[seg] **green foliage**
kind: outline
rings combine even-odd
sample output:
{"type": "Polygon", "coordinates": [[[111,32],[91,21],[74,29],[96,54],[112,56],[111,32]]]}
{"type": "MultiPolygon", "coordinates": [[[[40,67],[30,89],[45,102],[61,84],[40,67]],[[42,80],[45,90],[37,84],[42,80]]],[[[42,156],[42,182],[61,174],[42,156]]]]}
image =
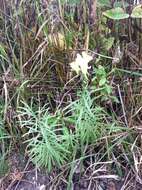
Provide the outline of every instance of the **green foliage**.
{"type": "Polygon", "coordinates": [[[142,18],[142,5],[137,5],[137,6],[133,8],[131,15],[132,18],[142,18]]]}
{"type": "Polygon", "coordinates": [[[129,17],[129,14],[125,13],[123,9],[119,7],[116,8],[112,9],[111,9],[104,12],[103,11],[103,15],[111,19],[116,20],[125,19],[129,17]]]}
{"type": "Polygon", "coordinates": [[[104,36],[103,41],[103,48],[108,51],[111,49],[114,43],[115,38],[113,37],[105,38],[104,36]]]}
{"type": "MultiPolygon", "coordinates": [[[[75,130],[75,135],[77,139],[78,143],[80,143],[84,145],[89,144],[94,144],[99,139],[109,132],[107,132],[107,130],[109,131],[109,126],[111,130],[111,127],[112,123],[106,123],[104,119],[107,115],[103,108],[94,105],[94,101],[91,97],[91,95],[88,91],[84,90],[79,96],[80,98],[74,102],[73,102],[63,111],[67,110],[67,112],[65,116],[65,120],[68,121],[71,126],[74,126],[75,130]],[[66,117],[69,113],[71,114],[70,116],[66,117]]],[[[114,126],[114,132],[117,128],[118,127],[115,128],[114,126]]]]}
{"type": "Polygon", "coordinates": [[[112,7],[111,6],[110,0],[98,0],[98,6],[100,7],[104,7],[104,6],[108,7],[112,7]]]}
{"type": "Polygon", "coordinates": [[[28,119],[25,119],[21,120],[20,125],[21,123],[22,128],[26,128],[28,129],[27,133],[24,134],[24,137],[28,139],[24,142],[27,144],[27,149],[29,153],[30,158],[38,165],[48,168],[48,170],[51,170],[53,166],[57,165],[60,166],[67,160],[67,155],[71,154],[67,148],[68,146],[68,142],[70,139],[66,129],[62,128],[61,125],[60,121],[61,119],[61,115],[50,114],[48,110],[48,108],[43,107],[43,108],[36,111],[35,112],[32,106],[30,107],[26,104],[24,104],[21,108],[19,114],[20,117],[23,118],[28,116],[28,119]]]}
{"type": "Polygon", "coordinates": [[[112,88],[110,84],[109,83],[108,76],[107,72],[106,72],[104,67],[101,65],[99,65],[98,68],[93,69],[95,70],[95,77],[93,79],[93,87],[95,94],[97,93],[98,98],[101,98],[101,101],[108,100],[108,99],[112,99],[116,101],[117,99],[115,97],[111,96],[112,92],[112,88]]]}
{"type": "Polygon", "coordinates": [[[7,61],[8,59],[7,53],[6,52],[2,44],[0,44],[0,58],[1,58],[7,61]]]}
{"type": "Polygon", "coordinates": [[[11,138],[7,131],[6,131],[4,123],[4,114],[3,116],[4,112],[4,107],[1,101],[0,108],[0,154],[4,155],[6,152],[8,148],[8,139],[10,139],[11,138]]]}
{"type": "Polygon", "coordinates": [[[9,169],[8,163],[6,159],[5,155],[0,153],[0,178],[4,177],[7,173],[9,169]]]}
{"type": "MultiPolygon", "coordinates": [[[[142,18],[142,10],[141,5],[133,6],[131,16],[126,11],[129,4],[125,1],[115,1],[114,4],[108,0],[98,0],[97,5],[93,6],[89,4],[92,1],[68,0],[59,0],[57,4],[53,1],[49,1],[48,5],[42,1],[29,1],[24,0],[17,1],[17,5],[12,1],[6,1],[8,13],[4,13],[0,12],[0,74],[1,97],[4,103],[0,105],[1,109],[0,122],[0,171],[6,171],[7,165],[5,161],[9,142],[13,145],[19,144],[24,147],[29,156],[34,163],[40,166],[46,167],[49,171],[54,167],[60,167],[65,164],[73,163],[71,170],[73,176],[76,160],[82,160],[86,157],[95,162],[99,161],[103,158],[103,163],[115,159],[116,165],[120,162],[119,167],[124,163],[128,166],[128,160],[133,161],[131,147],[135,140],[135,135],[129,134],[131,130],[121,127],[127,121],[129,127],[139,126],[141,115],[141,74],[139,68],[141,57],[141,39],[140,18],[142,18]],[[92,61],[82,56],[78,58],[77,75],[81,71],[88,80],[84,80],[83,75],[74,76],[69,63],[76,63],[76,55],[81,55],[83,52],[91,56],[92,61]],[[17,137],[25,142],[24,145],[17,140],[17,137]],[[131,23],[126,20],[129,16],[131,23]],[[95,155],[92,159],[90,153],[95,155]],[[133,53],[132,49],[138,51],[133,53]],[[119,98],[121,102],[116,101],[119,98]]],[[[89,167],[93,167],[91,161],[89,167]]],[[[135,164],[129,164],[130,167],[135,164]]],[[[139,131],[136,129],[135,134],[139,131]]]]}
{"type": "Polygon", "coordinates": [[[79,4],[80,2],[80,0],[60,0],[62,4],[66,3],[70,5],[79,4]]]}
{"type": "Polygon", "coordinates": [[[8,139],[9,141],[10,137],[5,129],[5,127],[2,117],[3,119],[3,107],[1,104],[0,109],[1,109],[0,114],[0,177],[4,177],[7,173],[9,168],[8,165],[6,158],[6,154],[8,150],[9,146],[8,143],[8,139]]]}
{"type": "Polygon", "coordinates": [[[107,134],[113,133],[117,131],[121,131],[121,128],[117,128],[116,124],[112,122],[106,121],[107,117],[107,113],[102,108],[98,106],[94,106],[94,101],[91,97],[91,94],[85,89],[79,96],[78,100],[72,102],[61,111],[57,111],[56,114],[51,114],[48,109],[44,107],[37,110],[32,106],[33,105],[29,106],[24,103],[19,112],[20,123],[22,128],[26,128],[27,131],[22,138],[26,138],[25,142],[27,146],[27,150],[32,161],[38,165],[48,168],[49,172],[55,165],[61,166],[69,160],[72,159],[71,152],[73,151],[78,152],[82,152],[86,145],[94,144],[102,137],[107,134]]]}
{"type": "Polygon", "coordinates": [[[130,15],[126,13],[125,12],[123,8],[119,7],[118,7],[111,9],[108,10],[103,12],[103,15],[111,19],[116,20],[126,19],[130,17],[129,16],[133,18],[142,18],[142,9],[141,5],[137,5],[137,6],[133,8],[131,15],[130,15]]]}

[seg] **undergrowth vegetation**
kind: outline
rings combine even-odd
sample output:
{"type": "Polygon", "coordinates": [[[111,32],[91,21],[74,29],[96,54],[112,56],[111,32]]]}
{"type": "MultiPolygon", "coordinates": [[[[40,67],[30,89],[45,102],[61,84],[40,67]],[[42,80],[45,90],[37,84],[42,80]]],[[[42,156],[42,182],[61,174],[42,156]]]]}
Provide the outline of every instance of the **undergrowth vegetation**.
{"type": "Polygon", "coordinates": [[[6,160],[14,149],[22,150],[23,146],[25,150],[24,154],[30,158],[33,163],[39,167],[43,167],[51,171],[56,167],[62,169],[68,168],[68,189],[71,189],[71,183],[75,170],[74,168],[79,164],[80,173],[90,170],[94,171],[99,163],[107,163],[108,170],[120,177],[125,177],[130,170],[129,178],[135,174],[135,181],[142,184],[141,163],[141,150],[142,100],[142,31],[141,25],[142,20],[142,8],[140,4],[134,5],[131,1],[85,0],[51,0],[53,1],[32,0],[28,1],[24,0],[15,1],[11,0],[9,1],[0,1],[0,109],[0,166],[0,176],[6,174],[8,170],[6,160]]]}

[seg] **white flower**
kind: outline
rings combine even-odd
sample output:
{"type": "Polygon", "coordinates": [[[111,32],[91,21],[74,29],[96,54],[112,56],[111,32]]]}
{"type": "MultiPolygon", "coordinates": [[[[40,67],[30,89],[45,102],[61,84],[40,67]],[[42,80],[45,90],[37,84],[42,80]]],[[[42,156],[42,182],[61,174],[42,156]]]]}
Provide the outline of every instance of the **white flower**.
{"type": "Polygon", "coordinates": [[[87,78],[88,70],[89,69],[91,68],[88,66],[88,64],[92,59],[93,61],[93,57],[89,55],[85,52],[82,52],[82,55],[78,54],[77,55],[77,56],[74,62],[70,63],[70,65],[73,71],[74,70],[78,75],[80,71],[82,72],[85,77],[86,78],[87,78]]]}

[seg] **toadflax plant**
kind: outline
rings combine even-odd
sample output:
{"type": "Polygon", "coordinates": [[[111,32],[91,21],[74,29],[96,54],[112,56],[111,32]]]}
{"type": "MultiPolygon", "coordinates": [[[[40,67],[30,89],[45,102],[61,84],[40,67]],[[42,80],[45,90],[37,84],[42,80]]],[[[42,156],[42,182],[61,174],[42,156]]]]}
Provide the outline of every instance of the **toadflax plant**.
{"type": "Polygon", "coordinates": [[[70,152],[67,148],[68,143],[66,142],[68,138],[65,136],[69,134],[68,133],[64,133],[64,128],[60,127],[60,122],[61,116],[57,114],[58,115],[50,114],[47,108],[47,110],[46,111],[45,107],[40,110],[36,111],[34,111],[33,107],[31,107],[24,103],[24,106],[20,108],[19,115],[21,121],[20,121],[22,128],[27,128],[28,132],[24,134],[24,137],[28,139],[24,142],[27,144],[27,150],[31,160],[39,166],[42,166],[48,168],[49,172],[52,168],[52,167],[56,165],[61,166],[67,160],[67,156],[70,152]]]}

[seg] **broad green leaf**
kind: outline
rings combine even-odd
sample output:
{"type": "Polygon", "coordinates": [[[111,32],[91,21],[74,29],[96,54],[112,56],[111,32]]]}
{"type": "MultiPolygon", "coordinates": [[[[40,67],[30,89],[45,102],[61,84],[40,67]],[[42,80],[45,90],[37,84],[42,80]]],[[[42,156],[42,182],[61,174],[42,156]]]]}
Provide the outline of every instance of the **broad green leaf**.
{"type": "Polygon", "coordinates": [[[142,5],[137,5],[132,11],[131,17],[134,18],[142,18],[142,5]]]}
{"type": "Polygon", "coordinates": [[[103,11],[103,15],[111,19],[116,20],[125,19],[129,17],[129,14],[125,13],[123,9],[119,7],[115,8],[108,10],[104,12],[103,11]]]}

